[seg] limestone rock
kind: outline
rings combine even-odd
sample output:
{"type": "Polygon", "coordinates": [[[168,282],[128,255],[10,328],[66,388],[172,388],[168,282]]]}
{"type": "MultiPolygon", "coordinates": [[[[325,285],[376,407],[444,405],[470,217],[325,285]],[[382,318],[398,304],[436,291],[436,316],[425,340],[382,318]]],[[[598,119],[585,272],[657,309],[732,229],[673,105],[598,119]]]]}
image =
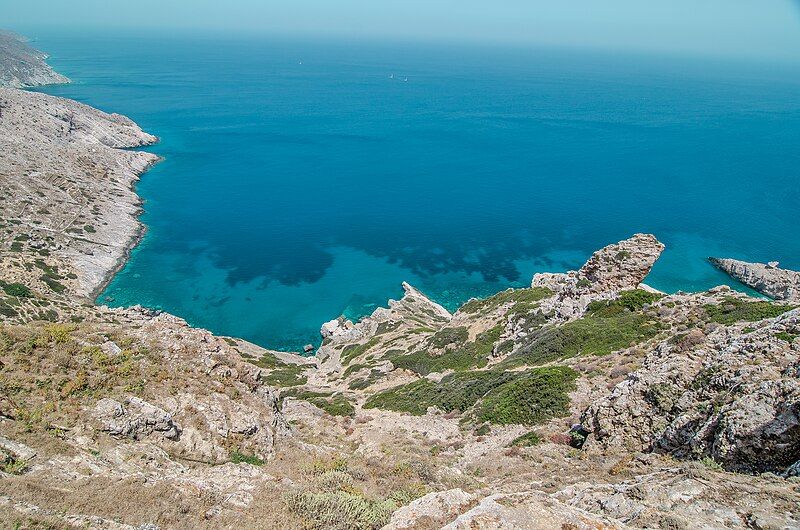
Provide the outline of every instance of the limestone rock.
{"type": "Polygon", "coordinates": [[[662,450],[684,457],[710,457],[729,470],[752,472],[781,472],[800,458],[800,363],[796,344],[786,342],[785,337],[800,334],[800,310],[794,310],[770,321],[755,331],[744,332],[742,325],[718,328],[706,335],[665,340],[647,355],[641,368],[615,387],[610,395],[593,403],[583,415],[583,426],[592,431],[587,446],[617,447],[632,450],[662,450]]]}
{"type": "Polygon", "coordinates": [[[778,268],[778,262],[771,262],[766,265],[759,263],[752,263],[731,259],[708,258],[712,264],[735,279],[759,292],[776,300],[783,300],[793,302],[800,302],[800,272],[778,268]]]}
{"type": "Polygon", "coordinates": [[[626,525],[564,504],[543,493],[535,492],[512,494],[497,494],[486,497],[476,506],[442,528],[446,530],[513,529],[526,530],[549,530],[563,528],[579,530],[620,530],[628,528],[626,525]]]}
{"type": "Polygon", "coordinates": [[[57,73],[45,62],[48,56],[44,53],[29,46],[24,38],[11,32],[0,30],[0,86],[18,88],[33,87],[54,84],[70,83],[67,77],[57,73]]]}
{"type": "Polygon", "coordinates": [[[94,409],[94,417],[100,422],[101,428],[113,436],[131,437],[135,441],[156,433],[169,440],[177,440],[181,431],[173,421],[171,415],[162,409],[136,397],[129,397],[124,405],[114,399],[106,398],[99,400],[94,409]]]}
{"type": "Polygon", "coordinates": [[[664,249],[664,245],[651,234],[636,234],[630,238],[608,246],[595,252],[579,270],[566,273],[538,273],[532,278],[531,286],[548,288],[555,293],[554,297],[542,302],[542,312],[553,314],[557,319],[566,320],[580,316],[592,301],[612,298],[621,291],[639,288],[664,249]]]}
{"type": "Polygon", "coordinates": [[[3,436],[0,436],[0,452],[4,452],[10,454],[16,460],[28,461],[36,456],[36,451],[24,444],[13,441],[3,436]]]}
{"type": "Polygon", "coordinates": [[[453,489],[445,491],[430,493],[395,511],[392,515],[390,523],[382,528],[385,530],[402,530],[411,529],[424,524],[430,526],[434,524],[442,524],[453,520],[467,508],[475,500],[475,495],[467,493],[460,489],[453,489]]]}

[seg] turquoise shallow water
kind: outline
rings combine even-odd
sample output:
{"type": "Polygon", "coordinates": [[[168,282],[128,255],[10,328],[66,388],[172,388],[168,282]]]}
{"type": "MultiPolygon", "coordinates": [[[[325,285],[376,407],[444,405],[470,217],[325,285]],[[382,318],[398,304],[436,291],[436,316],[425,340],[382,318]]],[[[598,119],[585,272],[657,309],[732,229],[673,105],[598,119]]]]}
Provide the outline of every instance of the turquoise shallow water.
{"type": "Polygon", "coordinates": [[[669,246],[647,282],[666,291],[703,289],[729,281],[704,261],[710,254],[762,261],[777,259],[787,266],[800,268],[800,180],[800,69],[790,65],[725,62],[711,59],[591,53],[578,51],[489,49],[188,36],[123,35],[39,34],[36,45],[52,53],[51,63],[76,83],[45,90],[128,115],[163,141],[150,149],[166,159],[142,178],[137,190],[145,201],[146,238],[99,300],[112,305],[140,304],[168,310],[198,325],[276,348],[295,348],[316,340],[320,323],[343,313],[355,318],[401,294],[400,282],[407,279],[452,309],[469,297],[527,284],[535,271],[558,271],[579,266],[593,250],[638,231],[653,232],[669,246]]]}

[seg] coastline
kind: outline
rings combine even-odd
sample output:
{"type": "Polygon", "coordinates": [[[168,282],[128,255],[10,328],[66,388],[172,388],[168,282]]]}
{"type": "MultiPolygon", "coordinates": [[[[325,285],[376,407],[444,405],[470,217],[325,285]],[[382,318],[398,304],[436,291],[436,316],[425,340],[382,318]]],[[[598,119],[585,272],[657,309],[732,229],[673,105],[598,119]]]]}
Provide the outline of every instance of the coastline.
{"type": "MultiPolygon", "coordinates": [[[[141,216],[144,212],[144,200],[137,192],[136,187],[141,177],[145,174],[157,164],[165,159],[157,154],[157,158],[152,160],[140,171],[136,173],[137,178],[131,182],[130,189],[139,201],[135,204],[136,210],[134,217],[137,226],[134,232],[122,247],[122,255],[115,260],[113,266],[103,273],[101,281],[89,292],[89,297],[96,306],[104,305],[98,299],[111,283],[116,275],[124,268],[130,258],[132,251],[140,244],[147,232],[148,228],[141,220],[141,216]]],[[[142,147],[156,145],[160,138],[154,142],[136,147],[142,147]]]]}

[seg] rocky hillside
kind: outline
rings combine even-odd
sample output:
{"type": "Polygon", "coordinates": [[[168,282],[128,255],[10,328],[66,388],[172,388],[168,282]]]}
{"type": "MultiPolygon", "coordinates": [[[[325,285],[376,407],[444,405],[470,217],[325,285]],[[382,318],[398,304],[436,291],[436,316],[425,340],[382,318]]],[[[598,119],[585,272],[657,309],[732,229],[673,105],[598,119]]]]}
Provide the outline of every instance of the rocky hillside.
{"type": "Polygon", "coordinates": [[[45,63],[46,54],[29,46],[24,38],[11,32],[0,30],[0,86],[6,86],[18,88],[33,87],[51,84],[70,83],[68,78],[55,72],[50,66],[45,63]]]}
{"type": "Polygon", "coordinates": [[[794,302],[756,299],[722,286],[706,292],[665,295],[642,283],[665,247],[652,235],[638,234],[595,252],[578,272],[535,275],[529,288],[506,290],[488,298],[471,300],[452,314],[407,283],[404,296],[356,323],[339,317],[322,325],[322,344],[312,357],[266,350],[245,341],[193,328],[177,317],[140,308],[116,309],[94,306],[90,297],[136,241],[138,201],[131,187],[156,156],[122,149],[156,141],[127,119],[59,98],[0,88],[0,337],[0,528],[86,528],[129,529],[182,528],[449,529],[800,528],[800,311],[794,302]]]}

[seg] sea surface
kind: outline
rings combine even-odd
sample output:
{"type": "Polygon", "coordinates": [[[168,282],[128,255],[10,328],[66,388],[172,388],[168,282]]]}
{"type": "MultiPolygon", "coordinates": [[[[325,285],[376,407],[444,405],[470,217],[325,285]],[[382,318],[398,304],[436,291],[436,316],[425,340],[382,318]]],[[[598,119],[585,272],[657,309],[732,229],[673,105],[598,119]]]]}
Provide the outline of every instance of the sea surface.
{"type": "Polygon", "coordinates": [[[400,296],[404,279],[451,309],[470,298],[529,283],[533,272],[578,268],[594,250],[638,232],[654,232],[668,247],[647,281],[663,291],[700,290],[731,281],[705,262],[709,255],[800,265],[800,70],[796,65],[574,50],[486,48],[396,43],[295,40],[250,37],[36,32],[34,45],[51,53],[51,64],[75,83],[43,90],[129,116],[162,141],[149,149],[165,160],[143,176],[137,188],[144,201],[146,237],[98,301],[114,306],[138,304],[163,309],[218,333],[243,337],[270,348],[295,349],[318,341],[320,323],[343,314],[355,319],[400,296]]]}

